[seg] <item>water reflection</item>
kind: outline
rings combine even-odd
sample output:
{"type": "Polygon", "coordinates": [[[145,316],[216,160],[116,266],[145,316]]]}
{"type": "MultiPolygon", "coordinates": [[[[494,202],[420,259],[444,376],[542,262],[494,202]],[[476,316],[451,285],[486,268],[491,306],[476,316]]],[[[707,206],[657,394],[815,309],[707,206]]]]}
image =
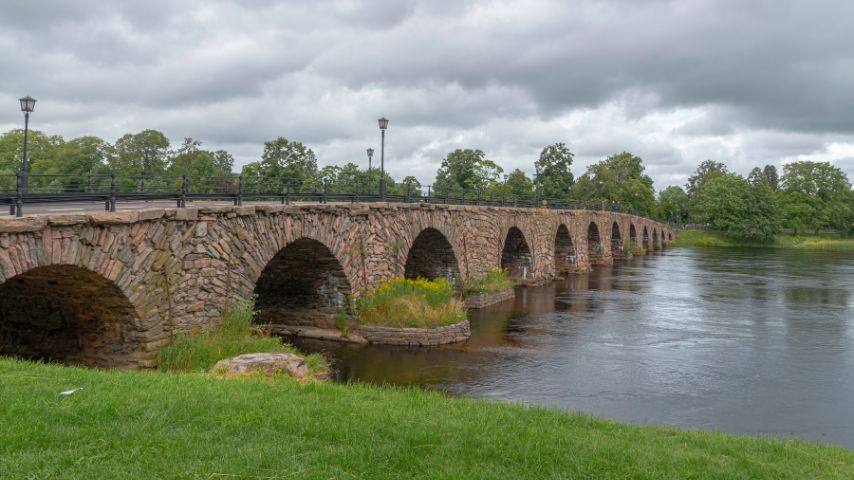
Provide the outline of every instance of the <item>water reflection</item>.
{"type": "Polygon", "coordinates": [[[589,275],[573,275],[543,287],[519,287],[515,299],[470,314],[473,336],[464,344],[433,348],[362,347],[324,342],[299,341],[303,349],[325,352],[334,363],[337,380],[429,386],[453,393],[558,406],[632,422],[643,422],[777,436],[795,435],[854,447],[854,255],[753,250],[673,250],[597,268],[589,275]]]}

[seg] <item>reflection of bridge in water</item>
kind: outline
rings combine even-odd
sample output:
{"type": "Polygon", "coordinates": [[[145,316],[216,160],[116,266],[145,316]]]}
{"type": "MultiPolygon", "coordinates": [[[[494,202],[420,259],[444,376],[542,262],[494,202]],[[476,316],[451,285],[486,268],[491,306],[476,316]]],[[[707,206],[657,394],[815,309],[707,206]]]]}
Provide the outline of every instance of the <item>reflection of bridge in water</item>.
{"type": "Polygon", "coordinates": [[[156,348],[169,342],[177,332],[210,327],[221,315],[224,308],[236,298],[258,294],[259,322],[337,328],[336,318],[347,305],[346,298],[391,277],[464,278],[501,266],[513,276],[538,281],[588,269],[592,265],[607,265],[638,250],[630,245],[654,251],[665,245],[675,233],[666,225],[646,218],[615,212],[421,204],[326,205],[211,207],[55,215],[0,220],[0,353],[101,366],[148,366],[156,348]]]}

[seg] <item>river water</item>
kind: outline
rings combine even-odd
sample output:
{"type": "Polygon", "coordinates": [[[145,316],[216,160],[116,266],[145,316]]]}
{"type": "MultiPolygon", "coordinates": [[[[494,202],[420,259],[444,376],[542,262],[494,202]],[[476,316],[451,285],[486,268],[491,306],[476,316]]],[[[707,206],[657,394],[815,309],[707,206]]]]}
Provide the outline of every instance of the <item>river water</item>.
{"type": "Polygon", "coordinates": [[[620,263],[542,287],[518,287],[516,299],[470,313],[473,337],[464,344],[434,348],[364,347],[306,340],[296,341],[303,350],[323,352],[332,362],[337,380],[426,386],[454,394],[553,406],[634,423],[649,423],[779,437],[792,436],[854,448],[854,254],[789,251],[678,248],[620,263]]]}

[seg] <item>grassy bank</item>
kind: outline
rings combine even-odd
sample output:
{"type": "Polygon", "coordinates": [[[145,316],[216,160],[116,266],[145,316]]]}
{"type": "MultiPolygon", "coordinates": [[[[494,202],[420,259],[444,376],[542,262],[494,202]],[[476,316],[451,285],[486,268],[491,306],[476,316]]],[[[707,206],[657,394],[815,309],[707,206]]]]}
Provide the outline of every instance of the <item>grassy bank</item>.
{"type": "Polygon", "coordinates": [[[496,268],[487,270],[485,276],[479,277],[469,277],[459,282],[459,288],[464,296],[480,295],[494,293],[505,290],[514,286],[515,282],[509,277],[506,269],[496,268]]]}
{"type": "Polygon", "coordinates": [[[757,439],[653,427],[637,427],[553,410],[479,400],[450,398],[432,391],[318,383],[301,385],[292,380],[220,379],[203,375],[98,371],[0,359],[0,478],[67,478],[71,479],[146,478],[373,478],[557,478],[638,479],[665,478],[696,479],[753,479],[854,478],[854,453],[844,449],[792,441],[757,439]],[[57,393],[73,387],[84,388],[68,398],[57,393]]]}
{"type": "Polygon", "coordinates": [[[776,236],[774,242],[768,243],[752,242],[730,238],[722,232],[705,230],[679,230],[675,239],[668,246],[677,247],[691,246],[702,247],[728,247],[751,248],[776,248],[838,251],[854,251],[854,238],[835,234],[823,235],[793,235],[785,234],[776,236]]]}
{"type": "MultiPolygon", "coordinates": [[[[282,342],[280,338],[270,336],[264,327],[252,324],[256,313],[254,299],[240,300],[229,307],[216,327],[205,332],[183,335],[157,352],[158,370],[169,372],[204,372],[209,370],[217,361],[242,354],[263,352],[276,353],[290,353],[302,356],[295,348],[282,342]]],[[[306,365],[312,374],[324,372],[328,366],[324,358],[317,353],[305,357],[306,365]]]]}
{"type": "Polygon", "coordinates": [[[462,302],[455,297],[452,285],[442,277],[434,280],[397,278],[386,281],[374,289],[358,297],[355,301],[355,311],[357,320],[360,324],[399,327],[433,328],[460,322],[467,318],[462,302]]]}

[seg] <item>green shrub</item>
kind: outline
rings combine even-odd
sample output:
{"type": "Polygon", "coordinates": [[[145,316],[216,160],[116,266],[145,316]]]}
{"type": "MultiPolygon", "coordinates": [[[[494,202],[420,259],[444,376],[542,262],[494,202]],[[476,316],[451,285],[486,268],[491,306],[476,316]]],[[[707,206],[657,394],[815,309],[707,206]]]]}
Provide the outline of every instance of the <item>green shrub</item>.
{"type": "Polygon", "coordinates": [[[464,296],[468,296],[493,293],[513,287],[516,283],[509,278],[507,270],[499,268],[488,269],[484,276],[480,277],[470,277],[461,281],[459,287],[464,296]]]}
{"type": "MultiPolygon", "coordinates": [[[[212,329],[196,334],[182,334],[170,344],[159,349],[157,355],[158,370],[173,372],[199,372],[209,370],[217,361],[242,354],[262,352],[301,354],[292,346],[284,343],[278,338],[270,336],[268,330],[251,322],[256,313],[254,298],[239,301],[228,308],[220,322],[212,329]]],[[[313,354],[306,357],[306,363],[311,373],[318,372],[326,368],[326,361],[321,355],[313,354]]]]}
{"type": "Polygon", "coordinates": [[[455,297],[452,285],[444,279],[427,280],[422,278],[414,279],[396,278],[385,282],[376,288],[362,295],[355,300],[356,319],[360,324],[403,327],[432,328],[457,323],[466,319],[466,314],[462,302],[455,297]]]}

